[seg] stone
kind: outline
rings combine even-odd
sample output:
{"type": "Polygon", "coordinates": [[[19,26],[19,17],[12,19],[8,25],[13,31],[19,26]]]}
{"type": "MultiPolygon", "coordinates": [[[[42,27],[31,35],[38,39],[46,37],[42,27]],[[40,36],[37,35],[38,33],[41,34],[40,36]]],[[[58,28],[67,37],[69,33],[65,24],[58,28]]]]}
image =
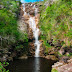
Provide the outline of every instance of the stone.
{"type": "Polygon", "coordinates": [[[58,52],[62,55],[64,55],[65,52],[64,49],[60,49],[58,52]]]}
{"type": "Polygon", "coordinates": [[[60,61],[66,63],[68,62],[66,61],[70,58],[66,56],[64,56],[60,58],[60,61]]]}
{"type": "Polygon", "coordinates": [[[34,56],[35,54],[35,49],[34,42],[30,42],[29,45],[29,56],[34,56]]]}
{"type": "Polygon", "coordinates": [[[48,55],[44,58],[54,60],[59,60],[53,55],[48,55]]]}
{"type": "Polygon", "coordinates": [[[25,55],[23,55],[20,57],[18,58],[21,59],[27,59],[28,58],[27,55],[23,54],[25,55]]]}
{"type": "Polygon", "coordinates": [[[29,13],[31,15],[35,15],[35,13],[32,9],[29,13]]]}
{"type": "Polygon", "coordinates": [[[8,61],[13,61],[13,57],[8,57],[8,61]]]}
{"type": "Polygon", "coordinates": [[[57,71],[58,69],[58,72],[72,72],[72,62],[71,64],[72,59],[66,61],[69,63],[67,63],[57,62],[53,64],[55,65],[52,65],[52,70],[54,67],[57,71]]]}

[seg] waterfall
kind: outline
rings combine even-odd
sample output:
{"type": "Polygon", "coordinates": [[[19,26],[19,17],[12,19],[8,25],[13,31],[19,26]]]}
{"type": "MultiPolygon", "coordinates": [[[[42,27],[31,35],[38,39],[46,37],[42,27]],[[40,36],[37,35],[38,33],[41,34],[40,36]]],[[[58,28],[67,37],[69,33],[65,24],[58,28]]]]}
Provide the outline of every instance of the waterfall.
{"type": "Polygon", "coordinates": [[[38,41],[39,33],[39,28],[36,27],[35,18],[36,17],[30,17],[29,21],[29,25],[33,32],[34,37],[35,39],[35,43],[34,44],[36,48],[35,53],[35,57],[39,57],[40,44],[39,39],[38,41]]]}
{"type": "Polygon", "coordinates": [[[24,13],[24,15],[26,15],[25,8],[25,4],[26,3],[22,4],[24,13]]]}
{"type": "MultiPolygon", "coordinates": [[[[29,17],[29,27],[32,29],[33,35],[35,39],[35,44],[34,42],[35,50],[35,57],[39,57],[40,47],[40,43],[38,39],[39,37],[39,32],[40,32],[38,27],[36,26],[35,17],[38,13],[38,7],[37,9],[35,5],[34,4],[33,9],[35,9],[34,13],[35,11],[35,16],[30,16],[28,12],[28,15],[25,11],[25,4],[21,4],[23,5],[24,16],[25,15],[27,14],[29,17]]],[[[32,7],[32,4],[31,5],[32,7]]]]}

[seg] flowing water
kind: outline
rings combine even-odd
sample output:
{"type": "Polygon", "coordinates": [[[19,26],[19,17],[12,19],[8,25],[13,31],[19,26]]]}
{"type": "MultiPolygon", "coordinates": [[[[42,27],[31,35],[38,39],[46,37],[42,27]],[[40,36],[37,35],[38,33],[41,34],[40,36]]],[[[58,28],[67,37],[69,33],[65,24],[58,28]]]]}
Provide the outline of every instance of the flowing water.
{"type": "Polygon", "coordinates": [[[35,43],[34,44],[36,48],[35,55],[35,57],[39,57],[39,53],[40,43],[38,40],[39,34],[39,30],[36,26],[35,21],[35,17],[30,17],[29,21],[29,25],[33,32],[34,37],[35,39],[35,43]]]}
{"type": "MultiPolygon", "coordinates": [[[[35,43],[34,44],[36,48],[35,49],[35,57],[39,57],[40,47],[40,43],[38,39],[39,35],[39,31],[40,32],[38,27],[36,25],[35,18],[38,13],[38,8],[34,7],[36,6],[34,4],[33,9],[35,9],[34,13],[35,11],[35,16],[30,16],[28,12],[28,15],[30,17],[29,20],[29,27],[32,29],[33,35],[35,39],[35,43]]],[[[22,4],[24,13],[25,16],[27,13],[25,11],[25,4],[22,4]]],[[[32,4],[31,5],[32,7],[32,4]]]]}
{"type": "Polygon", "coordinates": [[[12,72],[51,72],[51,68],[52,64],[56,61],[49,60],[42,58],[36,57],[34,58],[30,58],[23,60],[15,60],[12,62],[10,62],[10,64],[7,69],[11,70],[9,71],[12,72]]]}

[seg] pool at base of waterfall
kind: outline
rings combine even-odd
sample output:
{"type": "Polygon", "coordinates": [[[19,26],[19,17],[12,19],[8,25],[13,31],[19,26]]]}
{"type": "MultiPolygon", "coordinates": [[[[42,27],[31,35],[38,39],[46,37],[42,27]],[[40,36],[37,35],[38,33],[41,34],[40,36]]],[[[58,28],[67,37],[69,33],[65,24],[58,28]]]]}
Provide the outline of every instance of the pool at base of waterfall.
{"type": "Polygon", "coordinates": [[[36,57],[32,57],[34,58],[30,58],[21,60],[15,60],[12,62],[10,62],[8,67],[6,68],[10,70],[10,72],[51,72],[51,67],[54,63],[55,62],[57,61],[48,60],[44,58],[36,57]]]}

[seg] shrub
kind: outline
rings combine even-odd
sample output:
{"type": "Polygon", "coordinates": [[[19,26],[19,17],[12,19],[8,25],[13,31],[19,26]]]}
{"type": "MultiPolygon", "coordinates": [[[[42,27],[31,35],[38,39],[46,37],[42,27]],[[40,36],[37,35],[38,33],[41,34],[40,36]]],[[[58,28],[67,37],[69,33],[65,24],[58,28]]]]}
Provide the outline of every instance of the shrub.
{"type": "Polygon", "coordinates": [[[2,62],[4,63],[0,62],[0,72],[9,72],[9,70],[7,70],[4,68],[10,64],[7,62],[2,62]]]}

